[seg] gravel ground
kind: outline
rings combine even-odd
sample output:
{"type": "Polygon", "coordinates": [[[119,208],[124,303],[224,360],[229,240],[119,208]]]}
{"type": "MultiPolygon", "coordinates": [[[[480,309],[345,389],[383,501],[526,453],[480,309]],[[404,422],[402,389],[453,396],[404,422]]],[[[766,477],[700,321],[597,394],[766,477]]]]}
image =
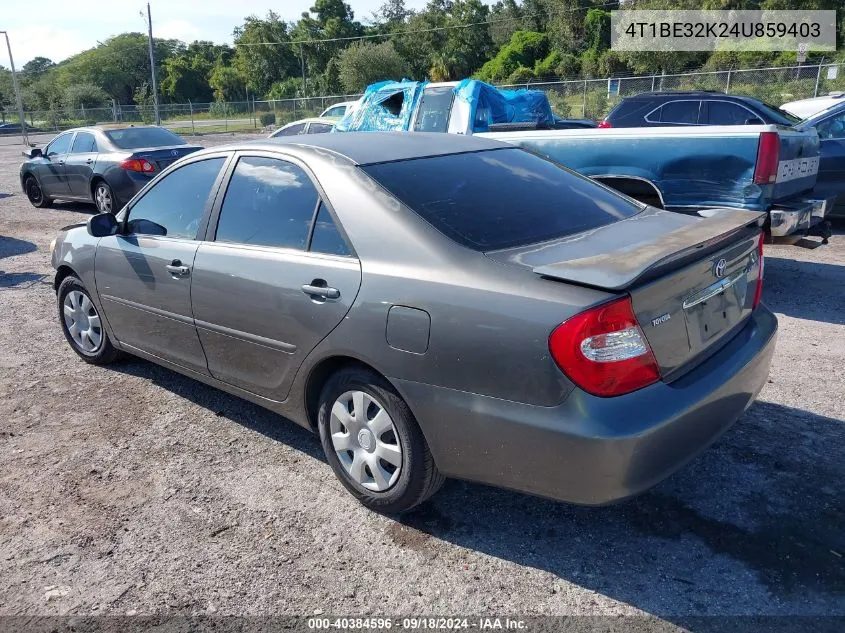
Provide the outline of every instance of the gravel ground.
{"type": "MultiPolygon", "coordinates": [[[[83,364],[66,345],[57,323],[47,245],[60,227],[87,219],[92,209],[67,203],[46,211],[32,208],[18,188],[19,146],[0,145],[0,574],[0,615],[177,614],[211,613],[241,615],[366,614],[596,615],[651,614],[675,623],[695,614],[845,614],[845,397],[845,232],[839,229],[828,245],[813,249],[787,244],[767,245],[765,302],[779,315],[781,332],[770,379],[759,400],[721,441],[671,479],[633,501],[600,509],[580,508],[472,484],[450,481],[426,506],[398,521],[365,511],[344,490],[323,459],[318,441],[304,430],[260,408],[138,359],[101,369],[83,364]]],[[[232,139],[232,135],[195,139],[206,146],[232,139]]]]}

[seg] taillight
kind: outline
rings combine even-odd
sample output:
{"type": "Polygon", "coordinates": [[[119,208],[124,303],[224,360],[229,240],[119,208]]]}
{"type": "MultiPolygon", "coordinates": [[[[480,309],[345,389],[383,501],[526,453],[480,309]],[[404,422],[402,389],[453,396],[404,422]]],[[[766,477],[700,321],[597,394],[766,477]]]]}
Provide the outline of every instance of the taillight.
{"type": "Polygon", "coordinates": [[[763,248],[765,233],[761,232],[758,243],[757,251],[759,266],[759,273],[752,306],[752,309],[757,308],[761,302],[764,273],[764,257],[763,248]]]}
{"type": "Polygon", "coordinates": [[[610,122],[606,120],[600,121],[597,127],[600,128],[612,128],[612,126],[610,122]]]}
{"type": "Polygon", "coordinates": [[[659,380],[659,371],[655,357],[635,317],[630,297],[624,297],[598,306],[576,315],[559,325],[550,335],[549,347],[552,357],[563,372],[580,388],[592,394],[605,397],[621,395],[642,388],[659,380]]]}
{"type": "Polygon", "coordinates": [[[775,183],[777,179],[779,160],[779,152],[780,140],[777,132],[761,132],[759,140],[756,165],[753,176],[753,182],[756,184],[766,184],[775,183]]]}
{"type": "Polygon", "coordinates": [[[144,159],[128,159],[120,162],[120,167],[126,170],[145,173],[151,173],[155,171],[155,165],[144,159]]]}

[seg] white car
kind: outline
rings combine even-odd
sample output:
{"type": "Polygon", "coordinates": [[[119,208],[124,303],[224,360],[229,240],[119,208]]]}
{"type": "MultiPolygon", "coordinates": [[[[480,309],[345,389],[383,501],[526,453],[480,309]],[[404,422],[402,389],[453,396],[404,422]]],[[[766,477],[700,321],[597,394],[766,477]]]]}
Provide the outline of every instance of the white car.
{"type": "Polygon", "coordinates": [[[799,117],[803,120],[808,118],[841,102],[845,96],[845,92],[832,92],[827,95],[790,102],[783,104],[780,108],[794,115],[799,117]]]}
{"type": "Polygon", "coordinates": [[[343,117],[351,110],[352,110],[357,103],[357,101],[348,101],[334,104],[325,109],[320,115],[320,117],[343,117]]]}

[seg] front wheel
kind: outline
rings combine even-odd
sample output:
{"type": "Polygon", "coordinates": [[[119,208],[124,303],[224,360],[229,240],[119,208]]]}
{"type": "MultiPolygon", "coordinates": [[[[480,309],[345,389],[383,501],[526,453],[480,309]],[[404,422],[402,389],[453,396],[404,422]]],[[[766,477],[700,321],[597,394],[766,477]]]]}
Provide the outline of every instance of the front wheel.
{"type": "Polygon", "coordinates": [[[342,369],[328,381],[322,390],[318,415],[318,424],[321,442],[329,464],[341,482],[362,504],[375,511],[390,514],[405,512],[422,503],[437,491],[445,480],[437,469],[427,443],[409,407],[386,380],[368,369],[342,369]]]}
{"type": "Polygon", "coordinates": [[[77,277],[70,275],[63,280],[59,287],[57,295],[59,320],[64,335],[73,350],[86,362],[98,365],[108,364],[118,358],[120,353],[112,344],[102,324],[102,320],[87,290],[77,277]]]}
{"type": "Polygon", "coordinates": [[[52,206],[52,200],[44,195],[42,188],[35,177],[29,174],[24,181],[24,190],[30,203],[37,208],[46,208],[52,206]]]}
{"type": "Polygon", "coordinates": [[[111,188],[106,182],[101,180],[96,185],[94,191],[94,201],[99,212],[102,213],[115,213],[116,209],[115,208],[116,205],[113,192],[111,188]]]}

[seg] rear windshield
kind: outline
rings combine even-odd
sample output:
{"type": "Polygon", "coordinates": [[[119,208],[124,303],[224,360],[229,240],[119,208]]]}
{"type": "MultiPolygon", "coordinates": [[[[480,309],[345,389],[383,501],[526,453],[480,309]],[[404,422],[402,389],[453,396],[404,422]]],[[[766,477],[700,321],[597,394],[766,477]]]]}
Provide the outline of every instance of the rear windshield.
{"type": "Polygon", "coordinates": [[[407,206],[451,239],[474,250],[489,251],[515,247],[556,239],[601,226],[635,215],[642,208],[639,204],[561,166],[523,150],[515,148],[439,156],[362,166],[364,171],[407,206]]]}
{"type": "Polygon", "coordinates": [[[788,112],[770,104],[761,101],[759,106],[762,111],[767,114],[774,123],[788,126],[792,126],[801,121],[801,119],[788,112]]]}
{"type": "Polygon", "coordinates": [[[187,143],[182,138],[171,132],[163,128],[153,127],[145,128],[131,128],[112,130],[108,130],[104,132],[111,142],[119,148],[124,149],[135,149],[160,146],[183,145],[187,143]]]}

